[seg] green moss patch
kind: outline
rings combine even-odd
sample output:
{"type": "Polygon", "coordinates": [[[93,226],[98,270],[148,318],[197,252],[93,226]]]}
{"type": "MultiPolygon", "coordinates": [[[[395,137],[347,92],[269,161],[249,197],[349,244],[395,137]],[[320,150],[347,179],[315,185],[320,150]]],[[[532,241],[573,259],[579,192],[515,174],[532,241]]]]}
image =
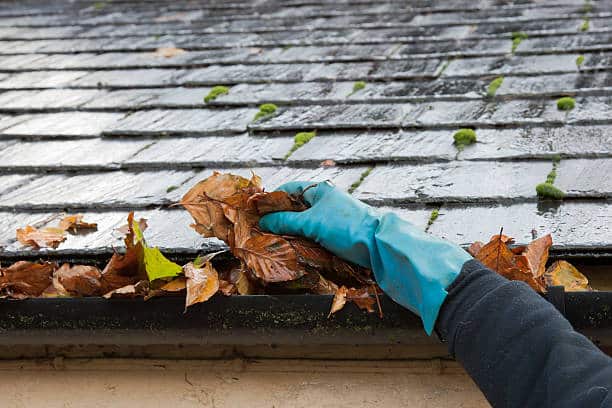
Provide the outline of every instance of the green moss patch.
{"type": "Polygon", "coordinates": [[[356,190],[369,175],[373,169],[373,167],[370,167],[364,171],[360,176],[360,177],[357,181],[352,184],[348,190],[348,193],[351,194],[356,190]]]}
{"type": "Polygon", "coordinates": [[[575,101],[573,98],[569,97],[562,97],[557,100],[557,106],[558,110],[565,111],[569,111],[575,108],[575,101]]]}
{"type": "Polygon", "coordinates": [[[454,141],[455,146],[461,151],[465,146],[475,143],[477,139],[475,131],[473,129],[463,128],[465,129],[460,129],[453,135],[454,141]]]}
{"type": "Polygon", "coordinates": [[[278,109],[276,105],[271,103],[268,103],[260,105],[259,110],[256,114],[254,118],[254,122],[260,119],[261,118],[273,115],[277,110],[278,109]]]}
{"type": "Polygon", "coordinates": [[[565,194],[563,191],[554,186],[557,174],[557,169],[560,162],[560,157],[556,155],[553,159],[553,165],[552,169],[548,174],[545,182],[541,183],[536,186],[536,192],[539,198],[547,199],[560,200],[564,198],[565,194]]]}
{"type": "Polygon", "coordinates": [[[426,227],[426,231],[428,230],[438,217],[439,215],[439,208],[433,209],[428,220],[428,223],[426,227]]]}
{"type": "Polygon", "coordinates": [[[218,96],[228,94],[230,89],[228,87],[224,86],[214,86],[210,91],[204,98],[204,102],[207,103],[216,99],[218,96]]]}
{"type": "Polygon", "coordinates": [[[552,184],[548,183],[541,183],[536,186],[536,190],[538,197],[546,199],[560,200],[565,197],[565,193],[561,190],[556,187],[552,184]]]}
{"type": "Polygon", "coordinates": [[[585,58],[583,55],[581,55],[577,57],[575,62],[578,69],[580,69],[580,68],[584,62],[585,58]]]}
{"type": "Polygon", "coordinates": [[[296,134],[294,138],[294,143],[289,152],[285,155],[284,160],[288,159],[295,151],[307,143],[316,136],[316,130],[311,132],[301,132],[296,134]]]}
{"type": "Polygon", "coordinates": [[[359,91],[364,89],[366,86],[366,82],[362,81],[358,81],[353,84],[353,88],[351,94],[349,94],[349,96],[359,91]]]}
{"type": "Polygon", "coordinates": [[[528,38],[528,35],[524,32],[513,32],[512,35],[512,47],[511,52],[514,53],[519,45],[522,41],[528,38]]]}
{"type": "Polygon", "coordinates": [[[580,28],[580,31],[585,32],[589,30],[590,26],[590,19],[587,17],[586,16],[583,20],[583,22],[580,28]]]}
{"type": "Polygon", "coordinates": [[[504,79],[503,76],[500,76],[491,81],[487,89],[487,96],[490,97],[496,96],[495,95],[498,89],[502,84],[504,79]]]}

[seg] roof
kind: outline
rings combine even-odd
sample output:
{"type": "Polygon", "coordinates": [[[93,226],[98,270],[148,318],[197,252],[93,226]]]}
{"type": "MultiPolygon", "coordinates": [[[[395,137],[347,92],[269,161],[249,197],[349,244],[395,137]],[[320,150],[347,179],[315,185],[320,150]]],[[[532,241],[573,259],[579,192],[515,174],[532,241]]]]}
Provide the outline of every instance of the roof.
{"type": "Polygon", "coordinates": [[[221,242],[201,237],[189,228],[190,215],[171,205],[195,183],[217,169],[246,175],[255,170],[269,190],[293,179],[331,180],[363,201],[398,213],[421,228],[463,245],[488,238],[501,230],[522,242],[551,231],[557,251],[611,252],[612,248],[612,75],[612,3],[608,0],[509,1],[487,0],[472,3],[455,0],[397,2],[299,0],[225,1],[101,1],[37,1],[0,3],[0,257],[39,255],[15,242],[15,229],[27,224],[52,225],[62,211],[83,212],[87,221],[100,224],[97,233],[71,236],[56,250],[43,250],[50,254],[106,254],[122,243],[111,231],[124,223],[130,210],[149,220],[148,241],[168,253],[190,254],[218,249],[221,242]],[[544,182],[559,156],[554,185],[567,193],[563,201],[538,200],[535,185],[544,182]],[[459,151],[452,141],[455,130],[474,127],[478,142],[459,151]],[[314,130],[317,136],[286,159],[296,132],[314,130]],[[253,122],[258,104],[278,104],[277,115],[253,122]],[[204,104],[203,98],[216,84],[230,86],[230,92],[204,104]],[[560,112],[555,101],[566,94],[575,97],[575,109],[560,112]],[[186,51],[167,58],[154,53],[159,47],[176,47],[186,51]],[[492,80],[504,77],[493,96],[486,93],[492,80]],[[365,81],[365,88],[354,91],[356,81],[365,81]],[[321,165],[331,159],[335,166],[321,165]]]}

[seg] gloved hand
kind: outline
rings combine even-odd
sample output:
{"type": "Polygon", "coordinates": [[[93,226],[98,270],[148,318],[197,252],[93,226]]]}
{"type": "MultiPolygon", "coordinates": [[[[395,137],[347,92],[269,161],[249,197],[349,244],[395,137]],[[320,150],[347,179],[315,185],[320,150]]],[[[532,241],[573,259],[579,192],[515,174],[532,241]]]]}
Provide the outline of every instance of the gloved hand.
{"type": "Polygon", "coordinates": [[[460,247],[426,233],[392,213],[382,214],[327,182],[318,183],[314,188],[312,182],[289,182],[278,189],[291,194],[304,194],[304,198],[312,207],[302,212],[280,212],[268,214],[260,219],[260,227],[273,233],[304,236],[316,242],[340,257],[373,270],[377,282],[381,289],[396,302],[421,316],[426,332],[431,334],[441,306],[447,294],[446,289],[459,274],[464,263],[472,257],[460,247]]]}

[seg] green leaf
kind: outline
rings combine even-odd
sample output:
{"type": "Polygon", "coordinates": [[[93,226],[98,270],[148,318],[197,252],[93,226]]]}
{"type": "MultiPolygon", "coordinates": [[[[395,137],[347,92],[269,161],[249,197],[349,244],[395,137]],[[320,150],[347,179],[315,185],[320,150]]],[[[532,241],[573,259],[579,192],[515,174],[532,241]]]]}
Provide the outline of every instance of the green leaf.
{"type": "Polygon", "coordinates": [[[182,272],[181,266],[167,259],[160,251],[158,247],[150,248],[146,246],[144,248],[144,262],[146,271],[150,281],[153,281],[157,279],[174,277],[178,275],[182,272]]]}
{"type": "Polygon", "coordinates": [[[157,279],[168,278],[174,277],[178,275],[182,272],[182,267],[166,258],[157,247],[152,248],[148,247],[137,221],[133,221],[133,226],[135,243],[141,242],[143,247],[143,259],[144,265],[149,281],[153,281],[157,279]]]}

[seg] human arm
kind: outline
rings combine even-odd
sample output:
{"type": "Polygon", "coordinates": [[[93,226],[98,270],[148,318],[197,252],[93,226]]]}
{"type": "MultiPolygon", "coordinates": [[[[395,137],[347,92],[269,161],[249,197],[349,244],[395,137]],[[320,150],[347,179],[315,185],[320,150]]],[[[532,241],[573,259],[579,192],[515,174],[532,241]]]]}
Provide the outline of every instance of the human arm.
{"type": "Polygon", "coordinates": [[[523,282],[509,281],[472,259],[466,263],[457,279],[447,288],[448,295],[440,311],[436,329],[441,338],[448,342],[449,351],[464,367],[494,407],[612,407],[612,360],[585,337],[574,330],[566,319],[548,302],[523,282]]]}
{"type": "Polygon", "coordinates": [[[428,334],[435,323],[440,336],[448,341],[450,353],[461,362],[492,404],[497,407],[553,407],[572,406],[607,407],[612,405],[608,392],[612,387],[612,362],[587,339],[573,330],[565,318],[553,307],[524,283],[509,281],[475,261],[460,247],[425,233],[393,214],[382,214],[326,183],[311,187],[311,183],[295,182],[281,187],[289,193],[302,194],[312,207],[301,213],[286,212],[270,214],[262,218],[260,226],[275,233],[301,235],[314,240],[339,256],[372,269],[378,284],[395,301],[420,315],[428,334]]]}

